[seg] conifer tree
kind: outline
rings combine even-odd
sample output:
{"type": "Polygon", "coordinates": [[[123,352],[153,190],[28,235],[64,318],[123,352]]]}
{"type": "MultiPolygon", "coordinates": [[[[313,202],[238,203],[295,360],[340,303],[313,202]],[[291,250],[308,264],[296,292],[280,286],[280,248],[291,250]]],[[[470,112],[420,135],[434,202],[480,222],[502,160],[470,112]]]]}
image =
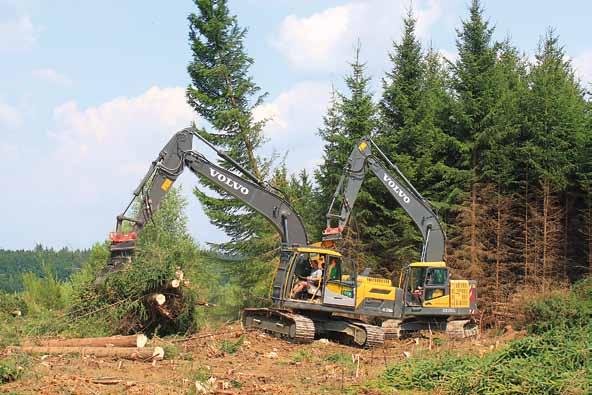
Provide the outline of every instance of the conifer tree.
{"type": "Polygon", "coordinates": [[[578,165],[578,137],[585,129],[585,103],[582,90],[575,76],[570,62],[565,59],[565,52],[554,32],[549,30],[540,44],[529,78],[530,88],[528,99],[528,114],[526,122],[526,137],[521,157],[531,171],[532,189],[539,191],[540,200],[534,202],[533,207],[537,207],[540,220],[541,249],[539,250],[540,274],[546,277],[567,274],[567,233],[570,229],[569,220],[569,205],[559,201],[564,193],[570,194],[574,186],[575,171],[578,165]],[[559,253],[563,248],[565,252],[559,253]]]}
{"type": "MultiPolygon", "coordinates": [[[[259,95],[260,88],[256,85],[249,73],[254,60],[246,54],[243,42],[247,31],[239,26],[236,17],[231,15],[226,0],[194,0],[199,12],[189,15],[189,39],[192,51],[192,60],[187,68],[192,82],[187,89],[188,102],[204,120],[208,122],[215,132],[208,132],[204,129],[200,130],[201,134],[216,145],[224,150],[233,158],[256,176],[263,179],[268,175],[270,163],[257,158],[256,151],[263,141],[262,127],[266,121],[255,122],[252,113],[253,108],[262,102],[264,95],[259,95]]],[[[212,196],[200,190],[194,191],[211,222],[231,237],[231,241],[220,246],[225,251],[246,254],[256,254],[274,247],[271,227],[265,221],[227,193],[206,182],[202,177],[202,183],[214,189],[219,196],[212,196]]],[[[220,164],[226,168],[232,169],[229,163],[221,160],[220,164]]]]}
{"type": "Polygon", "coordinates": [[[315,173],[318,186],[319,199],[322,203],[321,207],[327,208],[346,164],[351,151],[360,138],[373,133],[376,125],[375,108],[368,86],[370,80],[365,74],[365,64],[360,62],[360,45],[355,50],[354,62],[350,64],[353,72],[344,79],[348,88],[348,94],[341,94],[334,91],[331,103],[324,119],[324,127],[319,130],[319,134],[325,142],[323,150],[323,162],[315,173]]]}
{"type": "Polygon", "coordinates": [[[493,28],[489,27],[489,23],[484,18],[484,12],[479,0],[473,0],[469,9],[469,17],[462,25],[462,29],[458,30],[457,46],[459,57],[453,68],[453,76],[452,85],[458,98],[453,115],[457,121],[451,133],[464,143],[463,153],[456,167],[469,171],[468,184],[465,189],[469,196],[466,204],[469,206],[469,215],[464,217],[464,221],[458,221],[459,227],[469,227],[468,232],[462,231],[468,235],[468,239],[463,242],[469,245],[468,255],[465,259],[469,260],[469,274],[476,279],[482,271],[482,259],[483,249],[479,237],[478,191],[481,174],[481,161],[483,152],[487,150],[490,137],[490,132],[488,120],[496,99],[494,74],[496,57],[496,52],[492,43],[493,28]]]}

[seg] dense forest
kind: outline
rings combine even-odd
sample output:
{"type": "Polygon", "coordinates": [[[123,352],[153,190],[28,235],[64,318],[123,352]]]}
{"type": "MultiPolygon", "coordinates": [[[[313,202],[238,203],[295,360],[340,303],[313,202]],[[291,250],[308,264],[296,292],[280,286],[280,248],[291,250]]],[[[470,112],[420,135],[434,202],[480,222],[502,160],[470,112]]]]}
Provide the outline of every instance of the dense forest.
{"type": "MultiPolygon", "coordinates": [[[[249,72],[255,60],[246,53],[244,42],[247,32],[229,10],[226,0],[194,0],[197,11],[188,17],[191,58],[187,69],[191,82],[186,91],[187,101],[207,125],[196,129],[264,183],[287,198],[302,218],[313,242],[321,238],[327,210],[352,148],[362,136],[370,136],[438,212],[447,234],[446,260],[456,276],[477,280],[481,329],[491,328],[463,349],[460,341],[427,335],[379,351],[368,351],[361,363],[382,373],[363,384],[371,394],[395,390],[452,393],[590,393],[592,284],[592,260],[592,102],[589,82],[579,80],[558,33],[551,29],[542,33],[535,56],[531,59],[509,40],[495,41],[495,29],[479,0],[472,0],[456,32],[458,57],[446,59],[433,48],[422,45],[416,34],[416,19],[411,9],[403,19],[403,34],[384,52],[391,65],[386,75],[368,76],[361,42],[354,49],[343,91],[335,89],[317,132],[323,143],[323,163],[310,174],[304,170],[290,174],[286,160],[261,156],[267,120],[256,121],[252,113],[267,97],[249,72]],[[514,309],[499,321],[486,321],[503,305],[514,309]],[[371,91],[372,79],[381,79],[380,92],[371,91]]],[[[336,353],[327,338],[297,350],[290,361],[268,336],[232,329],[244,307],[268,306],[272,280],[279,263],[280,241],[276,231],[264,218],[203,178],[193,192],[212,223],[229,235],[227,243],[199,245],[187,229],[186,199],[177,187],[170,188],[160,207],[140,231],[131,263],[105,276],[110,254],[108,241],[97,242],[90,250],[52,250],[39,245],[32,251],[0,251],[0,351],[43,336],[84,337],[145,333],[164,346],[171,364],[153,364],[137,385],[150,384],[147,379],[174,384],[176,392],[190,383],[197,393],[208,393],[203,385],[222,372],[237,391],[252,377],[256,394],[267,381],[276,379],[281,391],[291,391],[282,380],[303,371],[297,388],[324,392],[333,383],[335,393],[344,393],[344,362],[359,385],[360,354],[336,353]],[[341,374],[341,384],[327,382],[330,369],[341,374]],[[258,366],[265,375],[233,373],[258,366]],[[284,369],[273,378],[270,367],[284,369]],[[311,372],[324,376],[312,381],[311,372]],[[227,357],[228,370],[219,364],[227,357]],[[182,379],[170,380],[175,371],[182,379]],[[227,334],[218,342],[213,337],[227,334]]],[[[344,255],[375,275],[396,279],[402,267],[420,258],[422,239],[414,224],[376,177],[369,176],[362,188],[343,240],[337,247],[344,255]]],[[[42,364],[9,352],[0,357],[0,385],[30,374],[28,380],[67,388],[66,378],[59,379],[59,360],[71,369],[84,369],[72,359],[41,357],[42,364]],[[43,373],[22,373],[39,368],[43,373]]],[[[85,356],[80,359],[93,377],[107,366],[85,356]]],[[[119,363],[112,371],[119,377],[136,365],[119,363]]],[[[233,164],[220,159],[219,165],[232,171],[233,164]]],[[[94,379],[76,380],[89,389],[94,379]]],[[[103,384],[124,384],[124,380],[98,381],[103,384]]]]}
{"type": "Polygon", "coordinates": [[[0,249],[0,291],[11,292],[23,291],[23,285],[22,276],[27,273],[31,273],[42,278],[50,272],[58,281],[65,281],[75,272],[79,270],[88,257],[89,250],[71,250],[64,248],[58,251],[38,245],[32,250],[21,250],[13,251],[0,249]]]}
{"type": "MultiPolygon", "coordinates": [[[[579,80],[556,31],[543,31],[534,58],[529,58],[508,39],[496,42],[494,25],[488,20],[481,2],[474,0],[456,32],[457,59],[446,59],[432,48],[423,46],[416,35],[416,18],[411,10],[405,17],[403,35],[384,51],[390,62],[390,70],[383,76],[368,76],[363,58],[363,41],[352,54],[351,71],[345,78],[345,92],[335,90],[318,132],[324,143],[323,163],[310,175],[304,170],[291,175],[286,164],[258,154],[266,139],[264,135],[266,120],[254,121],[253,111],[266,97],[249,72],[255,60],[247,55],[243,42],[247,33],[223,1],[196,1],[198,12],[188,17],[192,57],[187,69],[192,82],[187,89],[187,101],[208,125],[198,130],[259,178],[283,193],[301,215],[312,238],[318,240],[325,225],[325,213],[352,147],[360,137],[369,134],[437,210],[448,234],[447,261],[458,275],[478,280],[482,305],[508,300],[518,284],[535,285],[544,289],[577,280],[592,270],[592,106],[586,82],[579,80]],[[381,92],[370,91],[370,81],[378,77],[382,83],[381,92]]],[[[277,258],[279,239],[272,227],[240,202],[202,179],[216,194],[196,188],[194,192],[212,223],[229,235],[229,242],[209,246],[208,250],[195,246],[197,256],[240,256],[238,260],[221,260],[215,267],[232,267],[233,277],[248,285],[248,304],[264,303],[277,258]]],[[[375,178],[368,176],[355,208],[342,250],[358,261],[359,268],[370,267],[378,275],[396,278],[401,267],[418,258],[422,239],[411,220],[375,178]]],[[[52,251],[39,247],[34,251],[0,252],[1,288],[8,291],[21,290],[20,273],[31,272],[41,274],[49,268],[61,282],[79,268],[87,255],[85,251],[52,251]]],[[[221,160],[220,165],[232,170],[231,164],[221,160]]]]}
{"type": "MultiPolygon", "coordinates": [[[[350,74],[345,77],[346,92],[335,92],[318,133],[324,141],[324,162],[312,176],[303,171],[289,177],[285,165],[274,166],[273,162],[256,154],[263,141],[265,121],[253,122],[252,111],[265,97],[248,72],[253,61],[243,49],[244,31],[222,3],[211,13],[207,2],[197,2],[201,14],[189,16],[193,59],[188,68],[192,83],[186,92],[190,105],[220,133],[201,132],[226,150],[254,174],[283,191],[303,217],[311,235],[318,239],[325,225],[324,216],[351,149],[359,138],[369,134],[438,211],[448,234],[447,261],[459,274],[478,280],[482,302],[504,302],[513,292],[517,284],[534,284],[544,288],[578,279],[592,270],[592,154],[592,109],[586,83],[579,80],[556,31],[543,31],[534,58],[530,59],[508,40],[494,41],[495,28],[488,19],[480,1],[474,0],[456,32],[458,58],[447,60],[432,48],[422,46],[416,35],[416,20],[411,10],[404,19],[404,33],[386,53],[392,66],[384,76],[367,76],[361,42],[353,53],[350,74]],[[370,78],[382,78],[382,92],[370,92],[370,78]]],[[[369,266],[382,275],[395,276],[403,265],[419,258],[421,239],[412,222],[377,180],[369,177],[358,200],[343,249],[358,260],[360,266],[369,266]]],[[[195,190],[211,221],[232,237],[230,242],[215,246],[228,253],[238,253],[259,262],[273,256],[278,239],[267,223],[224,193],[214,197],[195,190]]]]}

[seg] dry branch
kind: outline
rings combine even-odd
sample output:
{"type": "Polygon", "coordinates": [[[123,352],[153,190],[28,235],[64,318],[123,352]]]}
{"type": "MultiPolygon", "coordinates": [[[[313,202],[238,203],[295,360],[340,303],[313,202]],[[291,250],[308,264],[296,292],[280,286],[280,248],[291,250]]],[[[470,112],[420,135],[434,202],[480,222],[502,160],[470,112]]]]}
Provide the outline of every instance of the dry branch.
{"type": "Polygon", "coordinates": [[[54,347],[32,346],[23,346],[19,347],[12,347],[13,350],[28,353],[51,354],[69,354],[92,355],[99,357],[111,357],[145,361],[160,360],[164,359],[164,351],[162,347],[140,348],[114,347],[54,347]]]}

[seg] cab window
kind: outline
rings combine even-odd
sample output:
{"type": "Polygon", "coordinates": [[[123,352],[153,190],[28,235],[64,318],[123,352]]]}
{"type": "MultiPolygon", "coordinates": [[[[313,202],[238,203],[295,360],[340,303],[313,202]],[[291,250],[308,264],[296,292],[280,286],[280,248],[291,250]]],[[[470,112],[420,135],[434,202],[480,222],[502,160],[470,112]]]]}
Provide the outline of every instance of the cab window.
{"type": "Polygon", "coordinates": [[[427,272],[426,279],[426,286],[442,286],[447,284],[448,276],[448,272],[446,268],[429,268],[427,272]]]}

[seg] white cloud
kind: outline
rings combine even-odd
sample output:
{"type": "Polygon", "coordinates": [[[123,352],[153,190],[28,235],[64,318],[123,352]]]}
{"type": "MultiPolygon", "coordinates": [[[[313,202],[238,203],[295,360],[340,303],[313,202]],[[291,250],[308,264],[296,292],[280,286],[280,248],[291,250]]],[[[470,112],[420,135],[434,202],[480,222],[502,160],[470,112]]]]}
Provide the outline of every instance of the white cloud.
{"type": "Polygon", "coordinates": [[[33,47],[37,42],[40,29],[34,25],[29,16],[22,16],[15,19],[0,21],[0,51],[10,52],[27,50],[33,47]]]}
{"type": "Polygon", "coordinates": [[[578,75],[581,79],[584,86],[589,86],[590,83],[592,83],[592,50],[588,50],[583,52],[577,56],[573,58],[573,65],[578,75]]]}
{"type": "MultiPolygon", "coordinates": [[[[401,32],[402,18],[409,3],[404,0],[368,0],[364,1],[354,1],[304,17],[289,15],[282,22],[278,32],[272,40],[273,45],[283,54],[293,68],[308,70],[334,70],[346,67],[345,61],[351,59],[356,41],[360,39],[365,53],[369,53],[371,58],[376,54],[383,58],[386,51],[390,51],[393,39],[398,39],[401,32]]],[[[415,4],[415,13],[417,20],[417,35],[423,39],[428,37],[431,26],[439,19],[442,13],[440,2],[435,0],[423,0],[415,4]]]]}
{"type": "Polygon", "coordinates": [[[282,22],[277,40],[272,42],[288,59],[293,66],[304,69],[329,68],[334,65],[335,59],[331,56],[340,51],[343,40],[351,30],[352,14],[365,6],[361,4],[357,5],[351,4],[331,8],[304,18],[299,18],[293,15],[287,16],[282,22]]]}
{"type": "MultiPolygon", "coordinates": [[[[28,223],[20,222],[16,214],[6,213],[8,218],[12,218],[23,229],[36,229],[26,240],[38,240],[45,244],[57,246],[66,245],[87,248],[89,241],[104,239],[115,224],[115,216],[120,213],[130,199],[134,190],[157,155],[174,133],[196,121],[196,115],[186,102],[184,87],[165,88],[152,87],[140,95],[133,97],[119,97],[94,106],[82,107],[75,101],[66,102],[54,109],[54,124],[49,133],[49,141],[42,147],[18,147],[0,144],[0,154],[28,156],[27,167],[22,165],[18,173],[11,171],[7,182],[20,186],[18,197],[10,195],[7,199],[11,204],[29,208],[28,223]],[[51,223],[51,231],[46,230],[51,223]]],[[[190,194],[192,186],[196,185],[196,179],[191,176],[182,176],[178,185],[188,182],[183,191],[189,202],[190,228],[199,240],[219,241],[224,239],[220,232],[212,227],[190,194]]]]}
{"type": "Polygon", "coordinates": [[[257,109],[256,113],[273,114],[274,120],[266,125],[263,132],[270,139],[263,151],[270,155],[274,152],[284,153],[288,151],[287,163],[289,170],[294,172],[304,168],[310,171],[317,165],[322,151],[322,143],[316,131],[322,123],[322,117],[326,112],[331,92],[331,84],[324,81],[303,81],[295,85],[286,91],[281,93],[272,101],[263,105],[263,109],[257,109]]]}
{"type": "Polygon", "coordinates": [[[182,87],[168,88],[152,87],[141,95],[134,97],[121,97],[113,99],[99,105],[81,109],[75,101],[70,101],[54,108],[55,127],[48,134],[54,145],[49,160],[50,172],[64,176],[59,181],[52,180],[52,188],[64,187],[68,180],[76,180],[73,184],[68,185],[71,197],[89,203],[102,201],[104,191],[116,191],[120,199],[137,184],[151,161],[155,159],[160,150],[175,132],[190,125],[195,116],[185,99],[185,91],[182,87]]]}
{"type": "Polygon", "coordinates": [[[0,101],[0,126],[9,127],[15,127],[19,126],[22,122],[21,115],[17,108],[9,105],[0,101]]]}
{"type": "Polygon", "coordinates": [[[52,83],[57,85],[68,86],[72,84],[72,81],[66,76],[57,72],[57,71],[51,68],[43,68],[39,69],[36,69],[31,72],[32,76],[40,80],[52,83]]]}

